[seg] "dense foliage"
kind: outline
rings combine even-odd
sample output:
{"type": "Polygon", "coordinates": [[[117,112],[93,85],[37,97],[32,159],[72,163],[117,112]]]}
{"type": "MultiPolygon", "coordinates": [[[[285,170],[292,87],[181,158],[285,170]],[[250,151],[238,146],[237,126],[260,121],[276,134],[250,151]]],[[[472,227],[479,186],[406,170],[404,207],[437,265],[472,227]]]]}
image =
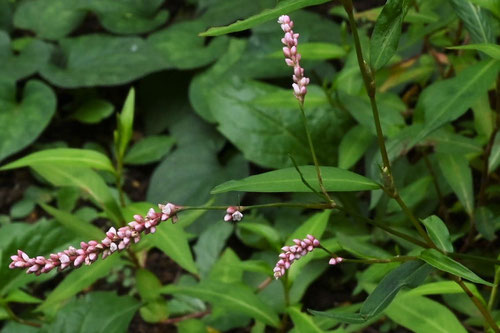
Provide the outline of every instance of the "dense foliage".
{"type": "Polygon", "coordinates": [[[499,331],[500,315],[497,286],[500,281],[500,248],[496,233],[500,226],[500,48],[499,0],[391,0],[385,1],[271,0],[24,0],[0,0],[0,316],[2,332],[267,332],[271,331],[320,332],[398,331],[435,332],[499,331]],[[284,36],[291,28],[301,36],[284,36]]]}

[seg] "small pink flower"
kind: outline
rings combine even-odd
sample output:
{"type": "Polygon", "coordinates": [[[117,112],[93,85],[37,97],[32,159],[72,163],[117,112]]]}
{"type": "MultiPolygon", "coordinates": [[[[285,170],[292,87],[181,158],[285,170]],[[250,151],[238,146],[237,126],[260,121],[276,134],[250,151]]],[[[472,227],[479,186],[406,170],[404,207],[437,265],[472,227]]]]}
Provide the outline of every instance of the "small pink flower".
{"type": "Polygon", "coordinates": [[[226,215],[224,217],[224,221],[228,222],[229,221],[238,222],[242,220],[244,216],[241,212],[240,210],[241,208],[234,206],[229,206],[226,211],[226,215]]]}
{"type": "Polygon", "coordinates": [[[298,239],[293,239],[295,245],[281,247],[283,252],[279,254],[279,259],[273,271],[276,279],[282,277],[289,268],[294,261],[299,259],[304,256],[313,251],[315,248],[320,246],[320,242],[315,237],[311,235],[307,235],[307,238],[302,240],[298,239]]]}
{"type": "Polygon", "coordinates": [[[293,32],[294,22],[286,15],[279,16],[278,22],[281,26],[281,28],[285,33],[284,38],[280,39],[285,46],[283,47],[283,51],[285,58],[285,63],[289,66],[294,68],[293,83],[292,85],[295,97],[296,97],[302,105],[307,91],[306,87],[310,81],[308,77],[304,77],[304,69],[300,65],[301,55],[297,51],[297,49],[299,34],[293,32]]]}
{"type": "Polygon", "coordinates": [[[329,261],[329,265],[335,265],[340,263],[344,260],[343,259],[342,257],[334,257],[336,258],[331,258],[329,261]]]}

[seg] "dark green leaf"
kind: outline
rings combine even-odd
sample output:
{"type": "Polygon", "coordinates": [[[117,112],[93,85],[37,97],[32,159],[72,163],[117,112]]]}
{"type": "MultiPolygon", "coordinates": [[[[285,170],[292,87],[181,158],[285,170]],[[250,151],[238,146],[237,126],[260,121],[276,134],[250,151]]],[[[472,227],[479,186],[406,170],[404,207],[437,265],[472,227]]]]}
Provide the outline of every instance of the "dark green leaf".
{"type": "Polygon", "coordinates": [[[482,206],[477,208],[475,212],[475,221],[476,227],[479,233],[487,240],[492,241],[496,238],[495,231],[495,225],[494,214],[488,207],[482,206]]]}
{"type": "Polygon", "coordinates": [[[389,306],[400,290],[404,287],[414,288],[423,282],[427,276],[432,270],[431,266],[421,261],[416,261],[405,262],[385,276],[375,289],[368,297],[361,308],[360,314],[367,319],[374,317],[383,311],[389,306]]]}
{"type": "Polygon", "coordinates": [[[291,318],[294,325],[294,329],[298,332],[311,332],[321,333],[326,332],[319,327],[317,325],[309,315],[305,313],[300,311],[300,308],[296,307],[288,307],[287,310],[291,318]]]}
{"type": "MultiPolygon", "coordinates": [[[[212,190],[213,194],[231,191],[260,192],[310,192],[311,190],[302,182],[299,174],[296,169],[292,167],[268,172],[252,176],[239,180],[233,180],[219,185],[212,190]]],[[[379,185],[373,181],[365,177],[346,170],[333,167],[321,167],[321,172],[324,185],[327,191],[358,191],[379,189],[379,185]]],[[[318,190],[319,188],[316,171],[314,166],[300,166],[299,168],[306,181],[318,190]]]]}
{"type": "Polygon", "coordinates": [[[362,126],[358,125],[358,126],[353,127],[349,130],[340,143],[339,150],[339,158],[338,167],[344,169],[348,169],[355,165],[362,156],[373,142],[374,137],[372,133],[362,126]]]}
{"type": "Polygon", "coordinates": [[[425,226],[428,234],[431,239],[438,248],[444,251],[448,252],[452,252],[454,251],[450,235],[448,229],[443,221],[436,215],[433,215],[426,218],[421,220],[421,221],[425,226]]]}
{"type": "Polygon", "coordinates": [[[240,312],[264,322],[269,325],[275,327],[279,327],[279,318],[275,311],[268,305],[260,300],[248,286],[241,284],[228,284],[217,281],[206,281],[196,286],[180,286],[170,285],[162,288],[162,293],[173,294],[183,294],[199,298],[231,311],[240,312]]]}
{"type": "Polygon", "coordinates": [[[193,249],[196,255],[196,264],[199,269],[201,276],[206,276],[218,258],[225,245],[225,243],[232,233],[234,228],[229,224],[222,222],[222,216],[219,222],[213,224],[203,231],[193,249]]]}
{"type": "Polygon", "coordinates": [[[16,92],[14,83],[4,81],[0,81],[0,104],[2,111],[0,114],[0,160],[24,148],[33,142],[41,133],[49,123],[56,109],[56,97],[50,87],[39,81],[33,80],[29,80],[24,87],[22,100],[18,102],[16,99],[16,92]]]}
{"type": "Polygon", "coordinates": [[[403,21],[411,2],[410,0],[388,0],[384,6],[376,22],[370,42],[370,60],[371,66],[374,70],[378,70],[388,62],[396,52],[400,37],[403,21]]]}
{"type": "Polygon", "coordinates": [[[90,34],[77,37],[62,39],[59,43],[59,48],[55,50],[52,59],[40,72],[42,76],[56,86],[68,88],[115,85],[126,83],[148,74],[159,70],[165,66],[163,59],[149,43],[138,37],[119,37],[97,34],[90,34]]]}
{"type": "Polygon", "coordinates": [[[471,271],[471,270],[447,256],[434,249],[427,249],[422,252],[419,256],[419,258],[438,269],[452,274],[463,278],[476,283],[483,284],[488,286],[492,286],[494,285],[484,280],[471,271]]]}
{"type": "Polygon", "coordinates": [[[474,205],[474,197],[472,177],[472,172],[469,166],[468,160],[462,154],[437,154],[438,163],[442,174],[455,193],[462,204],[465,210],[469,215],[473,215],[474,205]]]}
{"type": "Polygon", "coordinates": [[[163,135],[159,135],[157,136],[149,136],[137,142],[130,148],[125,156],[124,161],[125,164],[138,165],[146,164],[158,161],[169,152],[174,145],[175,141],[172,137],[163,135]]]}
{"type": "Polygon", "coordinates": [[[50,324],[43,327],[42,332],[83,332],[106,333],[120,333],[126,331],[136,311],[139,307],[139,302],[130,296],[118,296],[113,292],[92,292],[70,302],[58,312],[55,321],[50,324]]]}
{"type": "Polygon", "coordinates": [[[335,319],[342,322],[353,324],[360,324],[366,322],[366,319],[361,316],[361,314],[357,313],[344,312],[340,311],[319,311],[308,309],[308,311],[312,314],[316,316],[331,318],[335,319]]]}
{"type": "Polygon", "coordinates": [[[459,18],[464,22],[465,27],[469,32],[474,43],[494,43],[495,39],[492,27],[493,25],[490,15],[479,7],[475,5],[470,1],[466,0],[449,0],[459,18]]]}
{"type": "Polygon", "coordinates": [[[294,11],[308,6],[312,6],[328,2],[328,0],[284,0],[279,2],[275,8],[271,9],[267,9],[260,13],[243,20],[236,21],[236,22],[224,27],[217,27],[211,28],[199,35],[201,36],[216,36],[240,31],[252,28],[257,25],[274,19],[277,20],[280,15],[288,14],[294,11]]]}
{"type": "Polygon", "coordinates": [[[61,166],[76,167],[84,166],[101,170],[105,170],[114,173],[115,170],[109,158],[102,153],[92,150],[68,148],[56,148],[39,151],[23,157],[0,168],[0,171],[13,169],[27,166],[32,167],[47,164],[56,164],[61,166]]]}

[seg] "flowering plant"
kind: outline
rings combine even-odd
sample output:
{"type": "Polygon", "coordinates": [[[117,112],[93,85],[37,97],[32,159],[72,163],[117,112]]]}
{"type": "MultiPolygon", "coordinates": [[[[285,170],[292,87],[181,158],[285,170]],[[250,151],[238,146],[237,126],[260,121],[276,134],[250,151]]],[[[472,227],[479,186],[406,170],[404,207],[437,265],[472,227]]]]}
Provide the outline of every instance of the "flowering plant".
{"type": "Polygon", "coordinates": [[[85,332],[166,331],[192,332],[231,331],[357,332],[362,330],[433,332],[500,331],[498,316],[499,257],[496,241],[500,155],[500,93],[497,8],[485,2],[460,0],[430,2],[389,0],[379,9],[365,1],[288,0],[277,3],[217,0],[170,4],[162,1],[115,6],[105,1],[76,4],[40,1],[0,4],[7,14],[0,25],[0,54],[0,104],[4,126],[0,148],[0,176],[8,185],[3,206],[9,206],[0,219],[0,316],[2,332],[67,332],[76,327],[85,332]],[[130,89],[115,123],[107,120],[127,83],[130,89]],[[16,102],[15,87],[25,86],[21,102],[16,102]],[[210,27],[244,17],[249,17],[225,26],[210,27]],[[64,6],[64,16],[49,19],[64,6]],[[23,78],[39,74],[44,81],[23,78]],[[12,155],[29,145],[28,152],[12,155]]]}

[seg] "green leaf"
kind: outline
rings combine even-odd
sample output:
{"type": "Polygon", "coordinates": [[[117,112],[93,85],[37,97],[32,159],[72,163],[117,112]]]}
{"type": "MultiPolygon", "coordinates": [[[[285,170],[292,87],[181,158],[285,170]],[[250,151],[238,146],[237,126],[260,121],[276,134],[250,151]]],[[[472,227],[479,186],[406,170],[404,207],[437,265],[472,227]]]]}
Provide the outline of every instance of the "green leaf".
{"type": "Polygon", "coordinates": [[[450,253],[454,251],[450,235],[448,229],[443,221],[436,215],[433,215],[426,218],[421,220],[421,221],[425,226],[428,234],[431,239],[438,248],[442,250],[450,253]]]}
{"type": "Polygon", "coordinates": [[[162,286],[160,281],[157,276],[150,271],[146,269],[139,269],[136,273],[136,286],[140,296],[142,300],[151,301],[157,299],[161,295],[160,290],[162,286]]]}
{"type": "Polygon", "coordinates": [[[454,78],[436,82],[427,87],[422,93],[419,98],[416,109],[416,113],[423,113],[425,116],[424,128],[412,139],[408,146],[411,147],[443,125],[456,119],[468,110],[482,95],[486,93],[495,81],[500,62],[493,60],[480,62],[463,70],[454,78]]]}
{"type": "Polygon", "coordinates": [[[82,267],[72,271],[65,277],[63,281],[58,284],[56,288],[51,291],[44,302],[37,307],[36,311],[41,311],[49,315],[54,314],[58,311],[63,304],[63,302],[89,286],[99,279],[107,276],[112,269],[120,265],[121,258],[117,253],[103,260],[98,260],[91,265],[82,267]]]}
{"type": "Polygon", "coordinates": [[[341,232],[336,232],[338,242],[342,249],[349,252],[358,257],[363,258],[389,258],[393,256],[386,251],[375,245],[364,241],[355,236],[347,235],[341,232]]]}
{"type": "Polygon", "coordinates": [[[106,333],[120,333],[126,331],[136,311],[140,305],[138,301],[130,296],[119,296],[114,292],[92,292],[70,302],[61,309],[53,322],[43,327],[43,332],[83,332],[106,333]]]}
{"type": "Polygon", "coordinates": [[[57,148],[53,149],[48,149],[36,152],[23,157],[0,168],[0,171],[8,170],[27,166],[32,167],[48,164],[56,164],[60,166],[73,166],[75,167],[82,166],[113,172],[114,174],[115,170],[109,158],[102,153],[92,150],[69,148],[57,148]]]}
{"type": "Polygon", "coordinates": [[[438,163],[442,174],[455,193],[462,204],[465,210],[469,215],[473,215],[474,205],[474,197],[472,177],[472,172],[469,166],[468,160],[462,154],[437,154],[438,163]]]}
{"type": "Polygon", "coordinates": [[[402,264],[385,276],[372,293],[368,296],[360,310],[360,314],[367,319],[369,319],[377,315],[383,311],[389,306],[400,290],[404,287],[413,288],[421,284],[432,270],[431,266],[421,261],[411,261],[402,264]]]}
{"type": "Polygon", "coordinates": [[[270,226],[265,224],[259,223],[254,223],[245,221],[245,223],[239,223],[238,226],[239,229],[243,229],[250,232],[258,235],[264,238],[272,245],[276,247],[280,248],[281,236],[277,230],[270,226]]]}
{"type": "Polygon", "coordinates": [[[500,164],[500,133],[498,132],[497,131],[492,148],[491,153],[488,160],[488,173],[490,173],[496,170],[500,164]]]}
{"type": "Polygon", "coordinates": [[[154,48],[142,38],[136,37],[120,37],[98,34],[89,34],[60,40],[58,49],[53,52],[58,55],[53,57],[40,71],[41,76],[58,87],[71,88],[116,85],[127,83],[148,74],[164,68],[164,61],[154,48]]]}
{"type": "Polygon", "coordinates": [[[348,169],[355,165],[362,156],[373,142],[374,137],[372,133],[365,128],[359,125],[352,127],[342,139],[340,143],[339,150],[339,158],[338,167],[344,169],[348,169]]]}
{"type": "Polygon", "coordinates": [[[217,281],[205,281],[195,286],[180,286],[170,285],[162,288],[161,291],[168,294],[183,294],[198,298],[231,311],[240,312],[263,322],[274,327],[278,327],[280,322],[277,314],[270,306],[260,300],[248,286],[241,284],[228,284],[217,281]]]}
{"type": "Polygon", "coordinates": [[[95,124],[108,117],[112,114],[114,110],[114,106],[109,102],[105,100],[101,99],[91,99],[86,101],[80,106],[77,109],[71,116],[71,118],[87,124],[95,124]]]}
{"type": "MultiPolygon", "coordinates": [[[[433,295],[456,294],[463,294],[466,292],[454,281],[441,281],[437,282],[433,282],[421,285],[407,292],[405,295],[423,296],[428,295],[433,295]]],[[[479,299],[484,302],[483,297],[477,289],[476,285],[472,284],[473,283],[464,282],[474,295],[479,299]]]]}
{"type": "Polygon", "coordinates": [[[198,274],[198,271],[193,259],[187,236],[181,223],[176,224],[164,223],[162,225],[158,226],[155,234],[148,236],[148,242],[162,251],[184,269],[193,274],[198,274]]]}
{"type": "Polygon", "coordinates": [[[475,224],[478,231],[483,237],[489,241],[493,241],[496,237],[495,232],[495,221],[493,212],[487,207],[483,206],[477,208],[475,212],[475,224]]]}
{"type": "Polygon", "coordinates": [[[42,302],[43,301],[38,298],[32,296],[20,289],[15,289],[7,295],[4,299],[0,300],[0,304],[3,301],[7,303],[10,302],[20,303],[31,304],[37,304],[42,302]]]}
{"type": "Polygon", "coordinates": [[[84,11],[77,10],[79,5],[78,1],[54,0],[38,0],[36,1],[26,1],[19,5],[14,16],[14,25],[18,28],[34,31],[38,37],[49,39],[58,39],[65,36],[75,29],[83,20],[86,14],[84,11]]]}
{"type": "MultiPolygon", "coordinates": [[[[412,208],[424,200],[428,198],[430,188],[432,187],[432,176],[425,176],[416,180],[410,184],[406,186],[400,190],[400,195],[402,199],[408,207],[412,208]]],[[[395,200],[391,200],[388,204],[387,208],[387,212],[392,213],[401,211],[401,208],[395,200]]]]}
{"type": "Polygon", "coordinates": [[[148,302],[139,309],[140,314],[143,320],[148,323],[157,323],[167,319],[169,314],[167,302],[164,298],[160,298],[153,301],[148,302]]]}
{"type": "MultiPolygon", "coordinates": [[[[300,43],[298,46],[298,51],[301,55],[302,59],[313,60],[321,60],[336,59],[344,57],[347,53],[345,49],[338,45],[330,43],[316,42],[308,42],[306,43],[300,43]]],[[[282,59],[284,57],[282,50],[274,52],[270,56],[270,57],[282,59]]]]}
{"type": "Polygon", "coordinates": [[[449,49],[470,50],[475,50],[480,51],[486,54],[492,58],[498,60],[500,60],[500,45],[489,43],[481,43],[479,44],[471,44],[455,46],[451,47],[446,47],[449,49]]]}
{"type": "Polygon", "coordinates": [[[470,2],[477,5],[481,7],[489,10],[493,13],[498,17],[500,18],[500,6],[498,6],[498,4],[497,0],[470,0],[470,2]]]}
{"type": "MultiPolygon", "coordinates": [[[[213,189],[211,193],[216,194],[231,191],[258,192],[309,192],[311,191],[302,181],[296,169],[292,167],[268,172],[252,176],[239,180],[232,180],[217,186],[213,189]]],[[[379,185],[373,181],[365,177],[346,170],[333,167],[321,167],[321,173],[326,190],[334,192],[371,190],[378,189],[379,185]]],[[[319,188],[315,167],[313,166],[300,166],[299,168],[305,179],[308,183],[318,190],[319,188]]]]}
{"type": "Polygon", "coordinates": [[[82,7],[91,10],[96,13],[102,26],[107,30],[119,34],[140,34],[148,32],[157,28],[165,23],[169,16],[168,10],[158,10],[162,5],[164,1],[162,0],[136,1],[132,0],[119,1],[107,0],[94,0],[82,2],[82,7]]]}
{"type": "Polygon", "coordinates": [[[200,33],[200,36],[217,36],[249,29],[262,23],[272,20],[277,20],[279,16],[285,13],[288,14],[304,7],[318,5],[329,1],[327,0],[284,0],[279,2],[275,8],[271,9],[267,9],[256,15],[250,17],[244,20],[239,20],[227,26],[221,27],[213,27],[202,33],[200,33]]]}
{"type": "Polygon", "coordinates": [[[31,167],[40,175],[55,186],[75,186],[86,192],[106,213],[114,222],[124,221],[121,212],[121,211],[116,201],[113,197],[108,186],[106,184],[100,175],[91,169],[83,167],[66,167],[55,164],[46,164],[38,164],[31,167]]]}
{"type": "Polygon", "coordinates": [[[196,263],[202,277],[206,276],[212,268],[212,267],[216,262],[227,241],[234,229],[232,225],[220,222],[222,223],[215,223],[211,225],[202,232],[197,242],[194,246],[193,249],[196,255],[196,263]]]}
{"type": "Polygon", "coordinates": [[[205,28],[206,24],[200,20],[176,23],[170,26],[166,29],[161,30],[152,34],[148,38],[148,44],[152,45],[164,59],[167,67],[182,69],[188,69],[200,67],[211,63],[221,56],[226,49],[229,41],[227,37],[223,37],[217,38],[207,43],[206,39],[197,36],[198,32],[205,28]]]}
{"type": "Polygon", "coordinates": [[[402,28],[403,20],[408,10],[411,1],[407,0],[388,0],[384,6],[376,22],[370,42],[370,59],[371,67],[376,71],[385,65],[393,56],[396,52],[400,37],[402,28]]]}
{"type": "Polygon", "coordinates": [[[463,278],[476,283],[483,284],[489,286],[493,286],[493,284],[486,281],[481,278],[471,271],[471,270],[447,256],[434,249],[427,249],[422,252],[419,256],[419,258],[438,269],[452,274],[463,278]]]}
{"type": "Polygon", "coordinates": [[[299,307],[287,307],[287,311],[291,318],[294,325],[294,329],[298,332],[314,332],[321,333],[326,332],[320,328],[313,320],[309,315],[305,313],[300,311],[299,307]]]}
{"type": "Polygon", "coordinates": [[[80,235],[82,238],[86,238],[99,241],[105,237],[105,233],[100,229],[93,225],[79,218],[75,215],[55,208],[49,205],[42,203],[38,203],[47,213],[51,215],[62,225],[68,229],[73,231],[76,235],[80,235]]]}
{"type": "Polygon", "coordinates": [[[13,52],[13,42],[11,42],[9,35],[5,32],[0,30],[0,72],[3,78],[14,81],[24,78],[33,74],[41,68],[49,59],[51,50],[50,45],[40,40],[29,38],[25,39],[26,43],[21,50],[15,50],[18,52],[13,52]]]}
{"type": "Polygon", "coordinates": [[[22,100],[18,102],[16,99],[15,83],[4,81],[0,81],[0,104],[2,111],[0,114],[0,160],[24,148],[33,142],[42,132],[49,123],[56,109],[56,97],[50,87],[39,81],[35,80],[31,80],[26,83],[24,87],[22,100]]]}
{"type": "Polygon", "coordinates": [[[123,158],[127,149],[129,143],[132,136],[133,127],[134,119],[135,95],[135,89],[131,88],[124,103],[121,113],[117,115],[117,128],[115,136],[115,142],[116,150],[120,157],[123,158]]]}
{"type": "Polygon", "coordinates": [[[451,332],[456,333],[464,333],[468,332],[463,327],[460,322],[450,310],[444,305],[424,297],[408,295],[403,295],[396,298],[385,312],[391,320],[417,333],[447,333],[451,332]]]}
{"type": "Polygon", "coordinates": [[[156,136],[149,136],[139,141],[132,146],[128,151],[124,158],[124,164],[137,165],[148,164],[159,160],[169,152],[175,143],[175,139],[169,136],[163,135],[156,136]]]}
{"type": "Polygon", "coordinates": [[[343,322],[353,324],[361,324],[367,321],[366,319],[361,316],[362,315],[358,313],[354,313],[339,311],[319,311],[308,309],[308,313],[309,312],[315,316],[324,317],[335,319],[341,322],[343,322]]]}
{"type": "Polygon", "coordinates": [[[449,0],[457,15],[463,22],[466,28],[469,32],[471,36],[471,40],[476,43],[494,43],[495,39],[493,30],[493,26],[490,15],[478,6],[474,5],[471,1],[465,0],[449,0]]]}

